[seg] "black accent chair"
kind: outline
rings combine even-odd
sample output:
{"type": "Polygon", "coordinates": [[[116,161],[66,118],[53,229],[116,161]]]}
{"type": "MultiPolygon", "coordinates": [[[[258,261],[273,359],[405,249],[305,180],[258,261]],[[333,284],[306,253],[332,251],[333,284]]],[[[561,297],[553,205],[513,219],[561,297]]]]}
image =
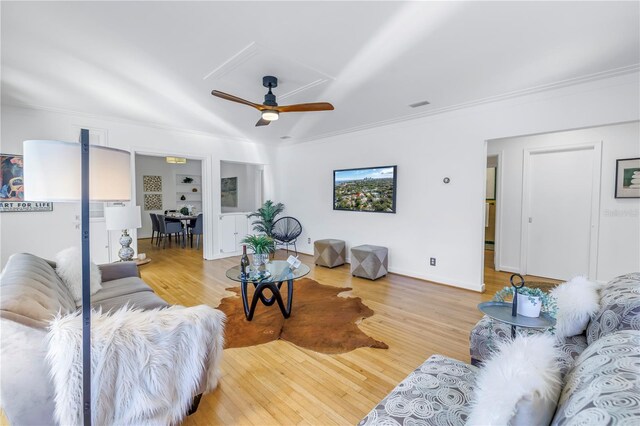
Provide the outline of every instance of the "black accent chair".
{"type": "MultiPolygon", "coordinates": [[[[150,216],[152,224],[152,232],[151,243],[153,243],[155,233],[159,233],[159,222],[157,217],[155,213],[150,213],[150,216]]],[[[158,236],[156,236],[157,240],[158,236]]]]}
{"type": "Polygon", "coordinates": [[[298,255],[296,243],[296,239],[302,234],[302,227],[299,221],[292,217],[282,217],[275,222],[272,229],[272,236],[276,243],[276,246],[286,246],[287,253],[289,252],[288,245],[293,245],[295,250],[296,256],[298,255]]]}

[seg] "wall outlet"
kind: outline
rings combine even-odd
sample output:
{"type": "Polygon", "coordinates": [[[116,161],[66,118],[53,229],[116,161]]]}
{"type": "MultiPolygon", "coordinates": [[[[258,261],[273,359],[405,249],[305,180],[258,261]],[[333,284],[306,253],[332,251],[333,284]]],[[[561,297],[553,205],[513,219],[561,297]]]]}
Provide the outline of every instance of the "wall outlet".
{"type": "Polygon", "coordinates": [[[308,244],[311,244],[311,238],[308,238],[308,244]]]}
{"type": "Polygon", "coordinates": [[[432,257],[430,259],[430,266],[436,266],[436,258],[432,257]]]}

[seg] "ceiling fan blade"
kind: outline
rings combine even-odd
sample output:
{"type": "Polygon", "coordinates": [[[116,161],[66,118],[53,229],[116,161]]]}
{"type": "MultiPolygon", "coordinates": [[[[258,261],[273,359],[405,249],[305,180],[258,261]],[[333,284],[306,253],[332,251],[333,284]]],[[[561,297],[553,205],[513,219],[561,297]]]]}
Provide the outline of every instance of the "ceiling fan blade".
{"type": "Polygon", "coordinates": [[[256,124],[255,126],[257,127],[260,126],[265,126],[270,124],[271,122],[271,121],[260,118],[260,119],[256,124]]]}
{"type": "Polygon", "coordinates": [[[316,103],[310,103],[298,104],[282,106],[274,107],[280,112],[299,112],[316,111],[320,111],[335,110],[332,104],[325,102],[318,102],[316,103]]]}
{"type": "Polygon", "coordinates": [[[214,96],[227,100],[235,102],[253,107],[259,110],[265,109],[263,105],[257,104],[235,96],[216,90],[214,90],[210,93],[214,96]]]}

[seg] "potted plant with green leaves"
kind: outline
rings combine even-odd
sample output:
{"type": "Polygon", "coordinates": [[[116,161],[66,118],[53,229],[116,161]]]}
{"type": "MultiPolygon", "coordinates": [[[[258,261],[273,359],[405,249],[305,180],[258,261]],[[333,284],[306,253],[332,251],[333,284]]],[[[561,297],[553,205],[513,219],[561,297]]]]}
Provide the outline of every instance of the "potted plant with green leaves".
{"type": "Polygon", "coordinates": [[[253,251],[252,262],[254,267],[259,270],[269,261],[269,254],[275,252],[275,244],[273,239],[267,235],[257,235],[247,235],[241,242],[245,243],[249,249],[253,251]]]}
{"type": "Polygon", "coordinates": [[[284,209],[284,204],[280,203],[274,204],[271,200],[267,200],[257,211],[246,216],[249,218],[258,218],[252,222],[254,231],[266,234],[267,236],[272,237],[272,232],[275,219],[284,209]]]}
{"type": "MultiPolygon", "coordinates": [[[[517,308],[518,314],[529,317],[538,317],[541,311],[547,313],[554,318],[556,317],[557,309],[555,298],[547,293],[538,288],[532,288],[524,286],[518,289],[518,306],[517,308]]],[[[507,299],[512,300],[516,289],[512,286],[506,286],[495,294],[493,301],[503,302],[507,299]]]]}

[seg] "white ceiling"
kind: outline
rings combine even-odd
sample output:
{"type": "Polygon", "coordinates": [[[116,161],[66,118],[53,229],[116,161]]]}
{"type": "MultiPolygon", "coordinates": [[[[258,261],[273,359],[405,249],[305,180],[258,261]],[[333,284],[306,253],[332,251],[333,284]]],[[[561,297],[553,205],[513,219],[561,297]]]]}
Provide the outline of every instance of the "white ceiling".
{"type": "Polygon", "coordinates": [[[273,144],[284,144],[280,137],[288,135],[298,142],[427,114],[528,91],[638,70],[640,59],[640,2],[191,2],[1,2],[2,103],[61,109],[209,133],[224,138],[241,138],[273,144]],[[290,94],[280,104],[325,101],[333,103],[336,111],[286,114],[269,126],[255,128],[258,111],[210,96],[213,88],[259,103],[263,100],[262,76],[271,74],[281,79],[275,95],[290,94]],[[407,105],[427,99],[431,104],[414,110],[407,105]]]}

